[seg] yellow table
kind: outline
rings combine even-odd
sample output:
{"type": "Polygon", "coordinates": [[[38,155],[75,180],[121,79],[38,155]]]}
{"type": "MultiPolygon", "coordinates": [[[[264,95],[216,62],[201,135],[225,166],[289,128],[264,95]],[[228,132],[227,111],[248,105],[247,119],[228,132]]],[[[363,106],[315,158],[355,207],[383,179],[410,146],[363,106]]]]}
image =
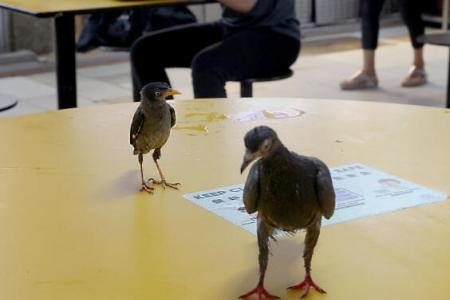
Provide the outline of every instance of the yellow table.
{"type": "Polygon", "coordinates": [[[77,107],[76,61],[75,48],[75,33],[74,16],[78,14],[87,14],[99,11],[111,9],[143,7],[144,6],[155,6],[185,4],[197,4],[210,2],[213,0],[138,0],[134,1],[122,0],[6,0],[0,2],[0,8],[31,15],[38,17],[50,17],[54,18],[55,30],[55,52],[57,83],[58,99],[58,108],[62,109],[77,107]]]}
{"type": "MultiPolygon", "coordinates": [[[[139,174],[137,161],[128,142],[129,125],[136,103],[59,111],[0,120],[0,299],[17,300],[59,299],[107,300],[122,299],[233,299],[254,286],[257,280],[257,248],[255,236],[183,198],[182,194],[244,182],[244,176],[238,173],[244,149],[241,137],[252,127],[262,124],[273,126],[288,147],[302,154],[318,156],[331,166],[359,162],[443,192],[450,194],[450,110],[434,108],[365,102],[295,99],[253,99],[249,100],[203,100],[174,102],[179,122],[168,143],[162,150],[161,166],[169,180],[182,182],[181,191],[156,189],[154,196],[139,192],[139,174]],[[278,119],[268,118],[245,122],[235,122],[222,116],[263,108],[273,110],[274,106],[300,110],[305,113],[295,118],[278,119]]],[[[313,260],[313,277],[328,293],[325,297],[312,292],[308,299],[418,299],[448,300],[450,293],[450,202],[448,200],[324,227],[313,260]]],[[[281,240],[273,246],[266,281],[269,290],[285,299],[297,299],[301,294],[287,294],[285,288],[301,280],[304,276],[301,255],[304,232],[281,240]]],[[[158,175],[149,156],[144,160],[146,177],[158,175]]]]}

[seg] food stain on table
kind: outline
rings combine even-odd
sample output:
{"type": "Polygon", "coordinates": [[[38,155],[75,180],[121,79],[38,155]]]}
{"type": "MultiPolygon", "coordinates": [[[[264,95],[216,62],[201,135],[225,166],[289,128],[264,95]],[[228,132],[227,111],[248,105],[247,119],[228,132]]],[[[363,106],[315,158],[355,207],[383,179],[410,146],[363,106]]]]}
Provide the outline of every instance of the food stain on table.
{"type": "Polygon", "coordinates": [[[216,112],[205,113],[201,112],[192,112],[184,114],[186,115],[184,116],[187,118],[204,117],[203,118],[199,118],[203,121],[210,122],[224,120],[227,118],[224,114],[216,112]]]}
{"type": "Polygon", "coordinates": [[[289,118],[298,117],[306,113],[304,111],[293,108],[288,108],[290,109],[280,110],[271,110],[265,109],[264,108],[263,113],[266,118],[274,119],[278,119],[289,118]]]}
{"type": "Polygon", "coordinates": [[[181,130],[192,130],[192,131],[208,133],[208,129],[206,125],[207,124],[197,124],[183,123],[179,123],[175,125],[174,129],[181,130]]]}
{"type": "Polygon", "coordinates": [[[201,133],[207,134],[209,132],[207,124],[210,123],[220,121],[227,119],[227,118],[224,114],[217,112],[189,112],[184,114],[184,119],[175,125],[174,129],[181,130],[187,130],[189,135],[195,136],[201,133]]]}
{"type": "Polygon", "coordinates": [[[217,112],[189,112],[184,114],[184,120],[177,123],[174,129],[191,131],[190,135],[197,135],[200,133],[209,133],[207,123],[211,123],[221,121],[228,119],[241,122],[244,121],[248,121],[266,118],[267,119],[281,119],[298,117],[306,113],[304,111],[294,108],[284,108],[278,109],[265,108],[251,111],[236,113],[238,114],[227,115],[217,112]]]}
{"type": "Polygon", "coordinates": [[[294,108],[273,108],[275,109],[269,108],[260,108],[250,111],[245,111],[234,114],[228,116],[232,121],[236,122],[240,122],[251,121],[261,119],[283,119],[299,117],[307,112],[294,108]]]}

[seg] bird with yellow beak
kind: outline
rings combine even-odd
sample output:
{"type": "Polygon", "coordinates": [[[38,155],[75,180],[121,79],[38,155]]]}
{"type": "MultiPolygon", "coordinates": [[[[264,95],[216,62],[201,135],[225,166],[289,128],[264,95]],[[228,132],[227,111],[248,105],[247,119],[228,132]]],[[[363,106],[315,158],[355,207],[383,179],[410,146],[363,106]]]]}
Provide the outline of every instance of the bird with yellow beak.
{"type": "Polygon", "coordinates": [[[178,190],[179,183],[167,183],[158,162],[161,156],[161,149],[165,144],[169,138],[171,129],[176,123],[176,117],[174,108],[166,102],[167,98],[180,93],[174,89],[170,88],[168,84],[163,82],[153,82],[144,86],[141,91],[141,100],[132,120],[130,132],[130,143],[134,148],[133,154],[138,156],[142,185],[141,190],[152,193],[154,189],[153,184],[161,184],[164,188],[167,186],[178,190]],[[142,165],[143,161],[143,155],[148,153],[153,150],[152,156],[160,176],[160,180],[156,180],[152,177],[147,181],[144,180],[143,169],[142,165]]]}

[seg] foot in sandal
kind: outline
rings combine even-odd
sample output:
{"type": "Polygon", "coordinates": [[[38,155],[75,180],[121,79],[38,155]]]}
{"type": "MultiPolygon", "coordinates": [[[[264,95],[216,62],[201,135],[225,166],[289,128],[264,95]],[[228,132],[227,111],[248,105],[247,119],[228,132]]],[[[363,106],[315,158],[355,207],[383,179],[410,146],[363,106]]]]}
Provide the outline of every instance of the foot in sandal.
{"type": "Polygon", "coordinates": [[[406,78],[403,80],[402,85],[404,87],[415,87],[424,85],[427,81],[427,76],[425,71],[423,67],[419,68],[419,67],[413,65],[410,69],[410,70],[406,78]]]}
{"type": "Polygon", "coordinates": [[[372,89],[376,89],[378,86],[378,81],[376,77],[377,76],[371,76],[361,71],[359,71],[354,75],[350,78],[341,82],[340,86],[342,90],[355,90],[372,89]]]}

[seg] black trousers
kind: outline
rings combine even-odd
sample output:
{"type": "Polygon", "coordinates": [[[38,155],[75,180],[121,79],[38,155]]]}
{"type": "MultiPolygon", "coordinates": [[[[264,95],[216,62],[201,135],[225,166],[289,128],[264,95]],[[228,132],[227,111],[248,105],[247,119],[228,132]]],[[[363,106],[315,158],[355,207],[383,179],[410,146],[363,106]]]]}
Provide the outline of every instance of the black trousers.
{"type": "MultiPolygon", "coordinates": [[[[363,49],[372,50],[376,49],[378,44],[379,20],[380,13],[385,0],[361,0],[362,35],[362,45],[363,49]]],[[[404,22],[408,28],[412,45],[416,49],[423,47],[423,43],[418,43],[417,38],[424,33],[425,24],[421,18],[422,6],[422,0],[399,0],[401,14],[404,22]]]]}
{"type": "Polygon", "coordinates": [[[296,39],[287,35],[276,33],[264,28],[242,30],[234,33],[226,32],[224,28],[219,22],[203,24],[189,24],[153,32],[138,39],[130,49],[133,81],[134,100],[139,102],[139,91],[145,84],[155,81],[170,82],[164,69],[170,67],[189,67],[191,71],[195,98],[226,97],[225,84],[228,81],[267,75],[277,71],[286,69],[297,60],[300,49],[300,42],[296,39]]]}

